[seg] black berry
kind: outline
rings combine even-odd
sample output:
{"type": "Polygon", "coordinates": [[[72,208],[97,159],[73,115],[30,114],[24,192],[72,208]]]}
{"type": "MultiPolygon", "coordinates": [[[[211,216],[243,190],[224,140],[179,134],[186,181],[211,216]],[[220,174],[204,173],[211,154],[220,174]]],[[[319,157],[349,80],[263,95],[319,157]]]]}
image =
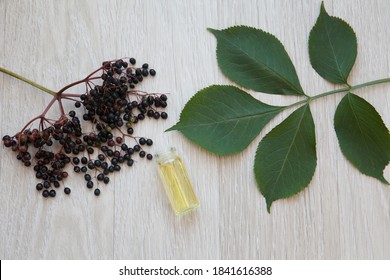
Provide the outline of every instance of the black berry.
{"type": "Polygon", "coordinates": [[[36,185],[36,189],[39,191],[41,191],[43,188],[43,184],[41,183],[39,183],[36,185]]]}
{"type": "Polygon", "coordinates": [[[87,188],[93,188],[94,184],[92,181],[88,181],[87,184],[87,188]]]}
{"type": "Polygon", "coordinates": [[[48,190],[44,190],[42,193],[42,196],[46,198],[47,197],[50,195],[48,190]]]}
{"type": "Polygon", "coordinates": [[[52,197],[55,197],[56,195],[56,191],[54,190],[50,190],[49,194],[51,198],[52,197]]]}
{"type": "Polygon", "coordinates": [[[146,139],[144,138],[140,138],[139,141],[140,146],[141,145],[145,145],[146,143],[146,139]]]}

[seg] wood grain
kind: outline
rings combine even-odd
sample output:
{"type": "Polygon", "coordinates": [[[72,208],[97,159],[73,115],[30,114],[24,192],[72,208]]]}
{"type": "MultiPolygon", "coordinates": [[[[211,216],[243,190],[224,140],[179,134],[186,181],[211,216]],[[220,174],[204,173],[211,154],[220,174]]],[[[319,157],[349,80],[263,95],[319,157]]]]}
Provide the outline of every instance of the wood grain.
{"type": "MultiPolygon", "coordinates": [[[[201,205],[196,212],[180,218],[174,216],[157,175],[155,163],[138,160],[133,168],[113,177],[112,183],[102,187],[102,194],[98,199],[85,187],[82,178],[68,179],[64,184],[73,188],[71,197],[60,194],[54,199],[44,200],[34,189],[35,181],[33,171],[22,167],[11,152],[0,147],[0,259],[390,259],[390,188],[373,179],[361,174],[347,162],[340,152],[332,125],[335,109],[342,95],[335,95],[312,102],[312,111],[316,126],[318,164],[314,179],[306,190],[293,198],[274,202],[271,214],[267,214],[265,201],[257,190],[253,173],[253,159],[258,141],[290,112],[285,112],[270,122],[244,153],[222,158],[208,153],[191,143],[178,133],[162,133],[177,121],[182,107],[196,91],[211,84],[231,84],[218,69],[215,57],[216,41],[206,28],[222,28],[239,24],[255,26],[273,33],[281,40],[295,65],[304,90],[311,95],[335,88],[320,78],[310,66],[307,50],[308,34],[319,13],[320,1],[233,1],[76,1],[27,1],[0,0],[0,34],[1,66],[10,69],[52,89],[57,89],[84,76],[100,65],[100,61],[133,55],[140,62],[149,62],[158,72],[157,77],[142,86],[147,91],[169,92],[168,121],[144,122],[136,133],[154,139],[153,153],[175,146],[188,169],[201,205]]],[[[358,58],[351,74],[351,84],[390,76],[390,59],[388,43],[390,39],[390,1],[349,1],[324,1],[329,14],[341,17],[351,24],[358,37],[358,58]]],[[[0,135],[15,133],[27,120],[40,113],[51,97],[8,76],[0,74],[0,135]]],[[[390,124],[390,85],[380,85],[356,91],[377,108],[388,128],[390,124]]],[[[260,100],[276,105],[292,103],[298,99],[254,93],[260,100]]],[[[384,176],[390,179],[390,171],[388,167],[384,176]]]]}

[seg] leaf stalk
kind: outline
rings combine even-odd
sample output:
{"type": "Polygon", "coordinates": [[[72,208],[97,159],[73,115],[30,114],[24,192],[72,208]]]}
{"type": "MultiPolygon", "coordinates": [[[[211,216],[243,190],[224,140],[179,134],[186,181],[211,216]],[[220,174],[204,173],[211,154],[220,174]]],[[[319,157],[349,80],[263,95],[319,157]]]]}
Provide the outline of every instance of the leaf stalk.
{"type": "Polygon", "coordinates": [[[350,92],[369,86],[390,82],[390,78],[384,78],[382,79],[375,80],[368,82],[367,82],[353,86],[344,87],[342,88],[326,92],[313,96],[309,96],[305,99],[292,104],[285,107],[283,108],[285,109],[297,106],[298,105],[309,103],[314,100],[330,95],[343,92],[350,92]]]}

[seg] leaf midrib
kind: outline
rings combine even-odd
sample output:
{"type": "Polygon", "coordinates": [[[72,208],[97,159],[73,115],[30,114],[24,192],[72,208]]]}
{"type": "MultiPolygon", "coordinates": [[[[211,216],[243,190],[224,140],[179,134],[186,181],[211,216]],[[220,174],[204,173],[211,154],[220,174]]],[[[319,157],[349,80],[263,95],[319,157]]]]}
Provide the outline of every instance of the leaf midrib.
{"type": "MultiPolygon", "coordinates": [[[[360,124],[360,120],[356,114],[355,111],[351,97],[353,97],[354,96],[350,93],[348,93],[348,102],[350,106],[352,112],[358,126],[360,134],[362,135],[364,141],[365,147],[366,145],[366,150],[370,150],[366,140],[366,134],[364,133],[360,124]]],[[[369,157],[369,158],[371,165],[372,166],[376,166],[374,165],[376,164],[372,165],[373,161],[371,157],[369,157]]]]}
{"type": "MultiPolygon", "coordinates": [[[[308,107],[308,105],[305,105],[305,109],[303,110],[302,115],[298,123],[297,128],[290,145],[285,157],[283,161],[283,163],[277,178],[276,179],[274,184],[272,185],[274,186],[277,184],[281,175],[288,158],[291,151],[291,149],[294,143],[301,125],[302,123],[302,121],[308,107]]],[[[273,196],[275,192],[275,188],[273,187],[271,192],[270,197],[274,197],[273,196]]]]}
{"type": "Polygon", "coordinates": [[[337,67],[338,72],[344,83],[347,83],[346,79],[342,73],[338,62],[337,57],[335,53],[333,45],[330,37],[329,34],[328,26],[325,24],[326,35],[327,35],[328,40],[332,53],[333,57],[337,67]]]}
{"type": "MultiPolygon", "coordinates": [[[[250,60],[254,62],[264,66],[266,69],[275,74],[275,76],[276,76],[293,89],[302,95],[303,94],[304,94],[302,89],[297,89],[295,85],[291,84],[291,82],[274,70],[267,65],[261,62],[260,62],[251,56],[240,47],[235,44],[229,40],[224,37],[226,36],[223,36],[223,40],[224,40],[228,42],[243,52],[246,56],[250,58],[250,60]]],[[[223,31],[219,31],[217,32],[221,32],[223,31]]],[[[277,40],[276,37],[275,39],[277,40]]]]}
{"type": "Polygon", "coordinates": [[[239,121],[247,119],[254,118],[262,116],[265,116],[269,114],[274,113],[278,111],[283,109],[285,107],[280,107],[282,108],[277,108],[271,111],[269,111],[262,113],[250,114],[232,118],[226,119],[224,119],[220,121],[205,123],[191,125],[177,126],[180,128],[186,128],[202,126],[213,125],[217,124],[226,123],[234,121],[239,121]]]}

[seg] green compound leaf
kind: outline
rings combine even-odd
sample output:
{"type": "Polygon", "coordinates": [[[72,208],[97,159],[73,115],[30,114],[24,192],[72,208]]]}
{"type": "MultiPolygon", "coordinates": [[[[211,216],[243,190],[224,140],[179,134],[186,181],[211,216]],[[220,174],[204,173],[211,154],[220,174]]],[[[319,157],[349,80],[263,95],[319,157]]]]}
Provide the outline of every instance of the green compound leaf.
{"type": "Polygon", "coordinates": [[[310,33],[309,40],[309,49],[310,61],[312,66],[320,76],[329,81],[338,84],[347,84],[347,78],[355,62],[357,54],[357,41],[356,36],[352,28],[344,21],[336,17],[330,16],[327,13],[322,2],[320,14],[315,25],[310,33]]]}
{"type": "Polygon", "coordinates": [[[362,173],[375,178],[386,184],[390,183],[383,177],[383,171],[389,163],[390,157],[390,136],[389,132],[380,116],[372,105],[362,98],[349,92],[340,102],[335,113],[334,124],[340,147],[345,157],[362,173]]]}
{"type": "Polygon", "coordinates": [[[233,86],[225,86],[215,85],[201,90],[194,95],[185,106],[181,114],[179,122],[167,131],[177,130],[184,134],[187,138],[209,151],[219,155],[225,155],[237,153],[245,149],[259,133],[262,129],[283,107],[278,107],[265,104],[257,100],[245,92],[233,86]]]}
{"type": "Polygon", "coordinates": [[[236,26],[221,30],[207,29],[217,37],[217,58],[219,66],[222,71],[227,77],[241,86],[257,91],[273,94],[288,95],[304,95],[294,67],[288,55],[280,41],[274,36],[262,30],[245,26],[236,26]]]}
{"type": "Polygon", "coordinates": [[[258,146],[255,158],[254,170],[257,183],[261,193],[265,197],[268,211],[269,213],[272,202],[276,200],[293,196],[305,188],[310,183],[315,171],[317,158],[316,153],[315,126],[308,103],[295,111],[287,118],[264,137],[258,146]]]}

